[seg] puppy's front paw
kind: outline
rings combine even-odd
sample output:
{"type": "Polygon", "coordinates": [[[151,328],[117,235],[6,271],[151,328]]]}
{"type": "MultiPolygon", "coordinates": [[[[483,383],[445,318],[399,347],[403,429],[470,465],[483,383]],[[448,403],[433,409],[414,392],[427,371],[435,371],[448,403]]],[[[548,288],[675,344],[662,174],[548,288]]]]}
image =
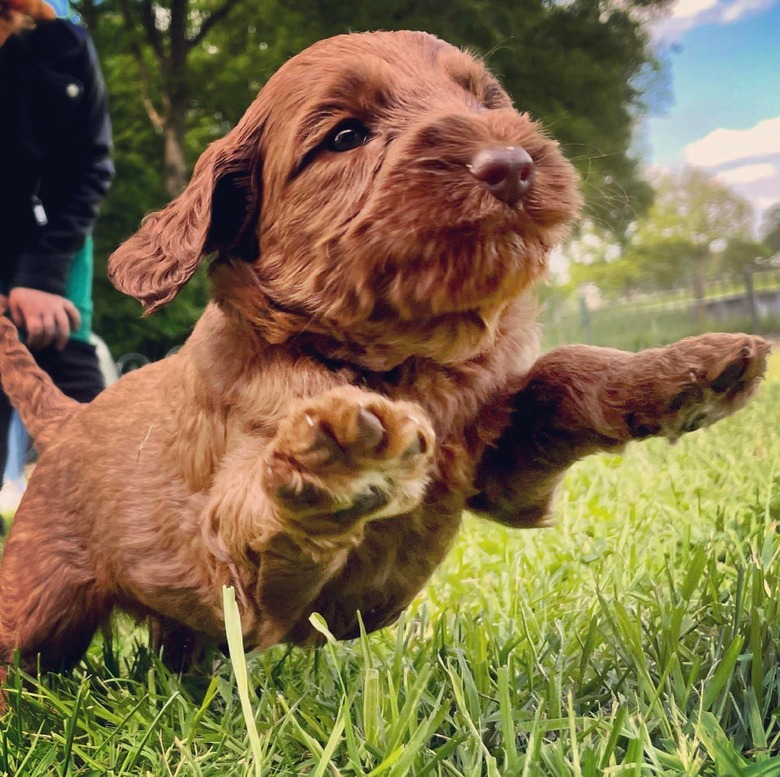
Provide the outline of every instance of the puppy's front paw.
{"type": "Polygon", "coordinates": [[[341,533],[362,519],[385,517],[409,511],[419,504],[424,494],[435,442],[434,432],[420,407],[411,403],[395,401],[352,387],[341,387],[322,396],[300,402],[278,432],[266,473],[266,488],[282,516],[303,524],[308,533],[341,533]]]}
{"type": "Polygon", "coordinates": [[[771,345],[761,338],[742,334],[707,334],[701,336],[688,338],[653,352],[653,363],[646,365],[651,372],[655,369],[655,376],[650,378],[655,389],[643,391],[645,400],[640,407],[626,416],[626,422],[632,437],[639,438],[660,434],[673,441],[683,434],[712,424],[736,411],[746,403],[756,388],[766,369],[766,359],[771,345]]]}

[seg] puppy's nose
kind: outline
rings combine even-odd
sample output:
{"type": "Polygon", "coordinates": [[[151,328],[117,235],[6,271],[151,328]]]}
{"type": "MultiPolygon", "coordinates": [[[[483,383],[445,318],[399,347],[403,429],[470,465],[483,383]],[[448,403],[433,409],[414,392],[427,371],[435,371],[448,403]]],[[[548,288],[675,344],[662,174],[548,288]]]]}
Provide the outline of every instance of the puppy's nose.
{"type": "Polygon", "coordinates": [[[514,205],[526,195],[532,186],[534,177],[534,164],[529,154],[520,145],[483,148],[476,153],[467,167],[472,176],[477,180],[494,196],[510,205],[514,205]]]}

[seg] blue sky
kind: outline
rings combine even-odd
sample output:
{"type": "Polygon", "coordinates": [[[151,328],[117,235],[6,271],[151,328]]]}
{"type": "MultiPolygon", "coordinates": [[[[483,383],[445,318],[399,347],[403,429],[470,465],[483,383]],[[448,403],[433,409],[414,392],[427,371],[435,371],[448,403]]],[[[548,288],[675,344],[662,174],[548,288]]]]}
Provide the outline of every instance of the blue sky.
{"type": "Polygon", "coordinates": [[[693,164],[704,168],[751,201],[759,212],[780,200],[780,0],[678,0],[667,18],[655,26],[659,51],[665,52],[670,62],[674,102],[664,116],[647,119],[641,130],[641,147],[649,163],[663,167],[693,164]]]}

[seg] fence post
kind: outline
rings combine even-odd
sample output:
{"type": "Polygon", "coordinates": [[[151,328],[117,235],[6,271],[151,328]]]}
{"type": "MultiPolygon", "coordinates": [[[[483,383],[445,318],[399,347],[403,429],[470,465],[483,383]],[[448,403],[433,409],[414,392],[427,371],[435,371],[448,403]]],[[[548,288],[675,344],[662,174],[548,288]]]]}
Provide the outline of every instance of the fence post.
{"type": "Polygon", "coordinates": [[[751,265],[745,265],[743,273],[746,295],[749,309],[751,324],[751,333],[757,333],[759,330],[759,322],[758,309],[753,280],[753,271],[751,265]]]}
{"type": "Polygon", "coordinates": [[[694,270],[692,278],[692,283],[694,298],[694,319],[697,326],[702,328],[706,315],[706,307],[705,303],[706,289],[706,283],[703,268],[699,265],[694,270]]]}

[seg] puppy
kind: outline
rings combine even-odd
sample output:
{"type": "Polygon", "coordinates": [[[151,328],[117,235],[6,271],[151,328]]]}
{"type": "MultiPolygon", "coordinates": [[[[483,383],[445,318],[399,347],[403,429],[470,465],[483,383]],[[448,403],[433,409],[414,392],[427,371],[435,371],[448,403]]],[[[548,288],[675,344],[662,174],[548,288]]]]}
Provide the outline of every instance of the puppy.
{"type": "Polygon", "coordinates": [[[17,649],[24,663],[59,670],[78,662],[96,630],[116,607],[151,621],[167,659],[181,661],[196,644],[223,642],[222,585],[236,587],[246,646],[261,649],[282,641],[304,644],[314,640],[308,616],[318,610],[339,638],[357,635],[359,612],[369,632],[394,621],[441,562],[456,536],[464,507],[516,527],[543,524],[556,482],[579,457],[657,433],[672,438],[727,415],[746,401],[763,373],[767,344],[746,335],[709,335],[639,354],[579,346],[559,349],[541,358],[531,287],[544,273],[549,252],[565,235],[581,204],[573,168],[529,116],[516,112],[503,88],[478,60],[430,35],[413,31],[345,35],[317,43],[291,60],[272,77],[234,130],[203,152],[187,190],[160,212],[152,214],[109,261],[113,282],[153,311],[169,301],[209,255],[213,300],[178,354],[128,374],[86,406],[63,397],[36,367],[7,321],[0,323],[0,370],[4,386],[36,440],[41,457],[10,532],[0,570],[0,659],[9,662],[17,649]]]}

